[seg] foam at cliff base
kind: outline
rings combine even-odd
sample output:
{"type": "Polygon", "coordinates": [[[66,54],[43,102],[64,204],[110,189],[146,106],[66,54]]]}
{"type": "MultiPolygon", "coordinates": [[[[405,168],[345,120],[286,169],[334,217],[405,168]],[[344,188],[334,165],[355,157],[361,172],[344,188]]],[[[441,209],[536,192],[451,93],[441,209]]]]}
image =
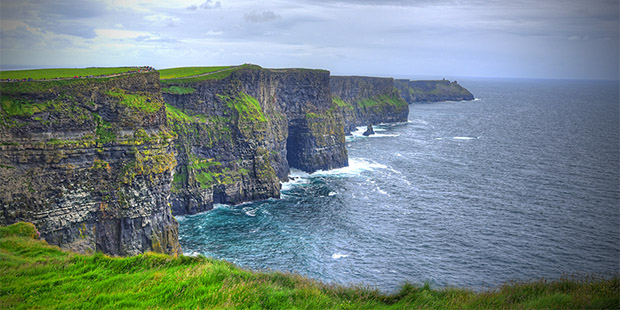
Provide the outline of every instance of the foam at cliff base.
{"type": "Polygon", "coordinates": [[[363,171],[371,171],[377,169],[387,169],[387,166],[377,162],[369,159],[359,158],[349,158],[349,166],[330,170],[326,171],[320,170],[313,173],[308,176],[340,176],[344,177],[360,175],[363,171]]]}
{"type": "Polygon", "coordinates": [[[400,135],[396,134],[386,134],[376,133],[378,132],[382,132],[386,131],[386,129],[379,126],[384,126],[382,125],[377,125],[377,127],[373,128],[375,132],[375,134],[369,136],[365,136],[362,134],[366,131],[367,127],[368,126],[358,126],[355,131],[351,132],[351,135],[346,137],[346,141],[353,141],[357,139],[375,138],[384,137],[397,137],[400,135]]]}
{"type": "Polygon", "coordinates": [[[311,175],[303,171],[293,168],[290,169],[289,177],[289,181],[287,182],[283,182],[281,185],[281,191],[287,191],[291,189],[296,186],[301,185],[308,184],[309,182],[308,177],[311,175]]]}

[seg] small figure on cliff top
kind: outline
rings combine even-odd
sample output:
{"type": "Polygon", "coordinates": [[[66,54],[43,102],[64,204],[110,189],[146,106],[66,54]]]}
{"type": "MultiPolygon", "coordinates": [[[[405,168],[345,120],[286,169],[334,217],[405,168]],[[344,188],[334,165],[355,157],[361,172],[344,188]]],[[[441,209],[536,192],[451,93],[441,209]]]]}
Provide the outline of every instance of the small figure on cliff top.
{"type": "Polygon", "coordinates": [[[375,133],[373,129],[372,124],[370,124],[367,126],[367,130],[363,133],[364,136],[368,136],[376,134],[375,133]]]}

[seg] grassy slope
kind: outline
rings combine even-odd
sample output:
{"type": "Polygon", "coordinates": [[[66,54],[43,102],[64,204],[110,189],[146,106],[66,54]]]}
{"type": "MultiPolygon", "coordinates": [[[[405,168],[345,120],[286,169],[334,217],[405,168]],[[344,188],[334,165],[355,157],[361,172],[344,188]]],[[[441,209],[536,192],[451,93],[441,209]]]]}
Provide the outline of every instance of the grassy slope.
{"type": "Polygon", "coordinates": [[[349,288],[327,285],[295,275],[272,272],[260,273],[243,270],[228,263],[203,257],[172,257],[156,254],[148,254],[122,258],[112,258],[102,254],[82,255],[65,252],[36,239],[37,233],[32,224],[19,223],[0,229],[0,308],[43,308],[47,309],[70,308],[114,309],[125,308],[164,308],[202,309],[247,308],[291,309],[349,309],[474,308],[500,309],[505,308],[576,309],[581,308],[618,309],[620,286],[618,277],[609,280],[577,281],[566,280],[506,285],[496,291],[478,293],[461,289],[435,289],[405,285],[398,294],[385,295],[373,290],[361,288],[349,288]]]}
{"type": "Polygon", "coordinates": [[[69,68],[47,69],[22,70],[8,71],[0,71],[0,79],[24,79],[31,78],[36,80],[44,78],[46,79],[57,78],[65,78],[77,76],[87,76],[91,75],[95,76],[100,75],[108,75],[126,72],[136,70],[136,67],[110,67],[108,68],[69,68]]]}
{"type": "Polygon", "coordinates": [[[184,77],[203,74],[225,69],[229,68],[229,66],[219,66],[215,67],[186,67],[174,68],[158,70],[160,73],[160,79],[167,79],[184,77]]]}
{"type": "Polygon", "coordinates": [[[255,65],[245,64],[237,67],[189,67],[192,69],[196,68],[196,70],[201,69],[206,71],[198,74],[208,73],[212,72],[214,73],[196,77],[187,77],[191,76],[190,71],[184,72],[183,68],[175,68],[160,70],[160,82],[164,85],[182,85],[207,80],[223,79],[231,75],[234,71],[242,69],[253,68],[257,69],[261,67],[255,65]],[[215,71],[223,70],[219,72],[215,71]]]}

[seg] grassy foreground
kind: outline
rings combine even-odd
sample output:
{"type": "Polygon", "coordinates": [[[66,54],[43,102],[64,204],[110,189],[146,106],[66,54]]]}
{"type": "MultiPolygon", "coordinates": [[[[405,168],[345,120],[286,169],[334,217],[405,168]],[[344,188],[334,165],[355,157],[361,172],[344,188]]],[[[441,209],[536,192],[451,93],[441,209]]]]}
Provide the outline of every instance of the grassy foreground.
{"type": "Polygon", "coordinates": [[[152,308],[171,309],[228,309],[232,308],[273,309],[396,309],[428,308],[445,309],[577,309],[585,308],[604,309],[619,309],[620,278],[589,280],[562,280],[551,282],[543,281],[506,285],[497,290],[479,293],[462,289],[432,289],[427,285],[420,287],[406,285],[395,295],[385,295],[375,290],[327,285],[296,275],[273,272],[260,273],[244,270],[225,262],[202,257],[172,257],[151,253],[130,257],[112,258],[102,254],[82,255],[65,252],[38,239],[34,224],[18,223],[0,229],[0,309],[26,308],[45,309],[91,308],[96,309],[152,308]]]}

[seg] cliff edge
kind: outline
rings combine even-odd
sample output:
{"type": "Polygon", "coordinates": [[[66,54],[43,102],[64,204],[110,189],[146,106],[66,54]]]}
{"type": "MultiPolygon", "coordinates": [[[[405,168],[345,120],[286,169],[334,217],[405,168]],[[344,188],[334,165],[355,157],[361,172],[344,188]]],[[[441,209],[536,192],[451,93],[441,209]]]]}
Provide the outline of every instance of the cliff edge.
{"type": "Polygon", "coordinates": [[[173,137],[167,127],[164,104],[160,94],[159,73],[152,72],[133,74],[109,78],[1,83],[0,142],[0,225],[7,225],[19,221],[30,221],[37,225],[43,238],[50,243],[81,252],[101,251],[112,255],[132,255],[150,251],[174,254],[180,253],[178,238],[178,225],[172,216],[168,202],[173,169],[177,165],[172,146],[173,137]]]}
{"type": "Polygon", "coordinates": [[[168,103],[168,118],[172,128],[178,136],[176,145],[178,165],[175,169],[171,200],[174,214],[190,214],[211,209],[214,203],[236,204],[243,202],[280,196],[280,182],[287,182],[290,167],[310,172],[347,166],[348,162],[344,140],[343,121],[331,99],[329,84],[329,72],[324,70],[290,69],[264,69],[257,66],[243,66],[222,74],[192,78],[162,80],[164,100],[168,103]]]}

